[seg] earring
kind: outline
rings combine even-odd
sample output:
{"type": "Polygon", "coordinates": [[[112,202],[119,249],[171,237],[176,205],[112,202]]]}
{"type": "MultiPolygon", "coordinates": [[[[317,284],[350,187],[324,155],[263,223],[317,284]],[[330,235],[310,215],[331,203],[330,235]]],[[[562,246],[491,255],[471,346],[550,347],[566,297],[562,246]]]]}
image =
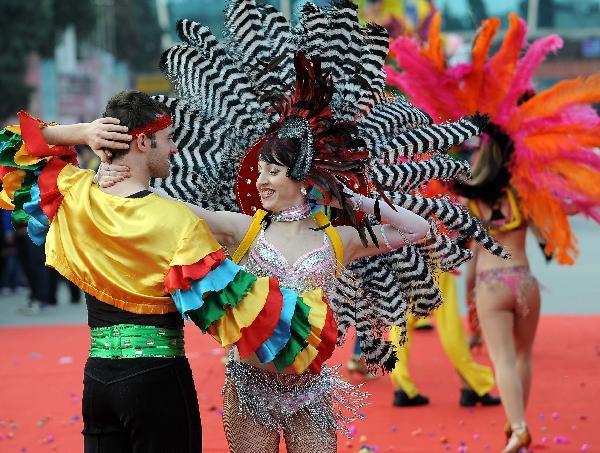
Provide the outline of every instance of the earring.
{"type": "Polygon", "coordinates": [[[300,191],[303,195],[307,195],[307,190],[303,185],[300,190],[300,191]]]}

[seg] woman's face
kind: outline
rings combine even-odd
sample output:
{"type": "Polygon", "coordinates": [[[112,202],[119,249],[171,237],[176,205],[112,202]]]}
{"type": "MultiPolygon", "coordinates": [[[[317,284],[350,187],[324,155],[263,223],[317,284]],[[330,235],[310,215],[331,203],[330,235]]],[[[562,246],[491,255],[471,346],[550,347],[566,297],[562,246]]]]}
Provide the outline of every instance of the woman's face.
{"type": "Polygon", "coordinates": [[[268,210],[278,212],[291,207],[299,205],[304,203],[306,199],[305,195],[301,193],[301,189],[305,184],[301,182],[293,180],[286,175],[288,167],[259,160],[258,165],[258,170],[259,174],[256,182],[256,186],[259,192],[263,207],[268,210]]]}

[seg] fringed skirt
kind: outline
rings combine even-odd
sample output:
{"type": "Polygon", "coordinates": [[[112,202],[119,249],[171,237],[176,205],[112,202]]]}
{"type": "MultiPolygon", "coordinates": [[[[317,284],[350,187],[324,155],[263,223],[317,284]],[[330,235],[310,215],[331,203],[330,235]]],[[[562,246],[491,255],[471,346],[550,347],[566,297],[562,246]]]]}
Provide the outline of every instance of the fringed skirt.
{"type": "Polygon", "coordinates": [[[308,416],[326,432],[339,430],[348,436],[348,427],[351,422],[365,417],[359,411],[366,403],[367,393],[359,390],[359,386],[353,385],[343,380],[338,371],[339,366],[331,368],[324,365],[320,374],[305,373],[298,375],[269,372],[236,360],[230,356],[226,369],[226,385],[233,384],[238,394],[240,415],[251,417],[269,429],[278,431],[287,424],[293,417],[301,412],[308,416]]]}

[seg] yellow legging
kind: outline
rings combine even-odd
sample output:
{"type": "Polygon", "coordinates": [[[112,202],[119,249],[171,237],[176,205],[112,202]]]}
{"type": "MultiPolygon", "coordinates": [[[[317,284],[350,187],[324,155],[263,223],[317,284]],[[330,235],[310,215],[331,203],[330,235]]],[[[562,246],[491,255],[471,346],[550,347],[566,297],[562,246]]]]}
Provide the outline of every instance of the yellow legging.
{"type": "MultiPolygon", "coordinates": [[[[457,372],[480,397],[488,392],[495,386],[492,368],[476,363],[473,359],[464,333],[464,329],[458,308],[455,276],[445,273],[440,276],[439,285],[444,301],[434,313],[438,333],[442,346],[457,372]]],[[[409,398],[414,398],[419,392],[409,373],[408,366],[409,354],[412,332],[417,318],[409,316],[407,323],[407,337],[404,347],[399,347],[400,332],[397,328],[393,328],[390,333],[390,339],[396,347],[398,354],[398,362],[390,375],[394,388],[403,390],[409,398]]]]}

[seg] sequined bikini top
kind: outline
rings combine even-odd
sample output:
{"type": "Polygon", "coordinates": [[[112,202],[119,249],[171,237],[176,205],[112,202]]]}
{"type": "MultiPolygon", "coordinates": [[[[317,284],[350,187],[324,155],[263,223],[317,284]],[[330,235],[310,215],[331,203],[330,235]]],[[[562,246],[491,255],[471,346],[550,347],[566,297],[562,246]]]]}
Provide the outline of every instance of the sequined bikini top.
{"type": "Polygon", "coordinates": [[[249,250],[247,262],[242,266],[249,272],[258,276],[272,276],[278,279],[282,287],[292,289],[301,293],[319,287],[326,288],[335,277],[336,260],[328,238],[324,233],[323,245],[302,255],[291,266],[279,250],[265,239],[265,228],[260,231],[254,246],[249,250]]]}

